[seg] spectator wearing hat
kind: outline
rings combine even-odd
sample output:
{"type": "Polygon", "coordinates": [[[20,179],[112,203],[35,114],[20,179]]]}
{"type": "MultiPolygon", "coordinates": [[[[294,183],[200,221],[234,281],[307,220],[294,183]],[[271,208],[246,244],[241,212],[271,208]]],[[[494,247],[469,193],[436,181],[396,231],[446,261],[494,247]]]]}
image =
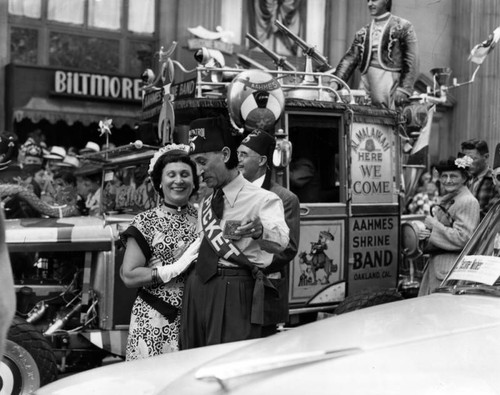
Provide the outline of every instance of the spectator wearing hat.
{"type": "Polygon", "coordinates": [[[198,220],[202,236],[198,258],[186,281],[181,318],[181,347],[185,349],[260,337],[264,319],[264,292],[270,292],[277,294],[277,290],[261,270],[270,265],[274,255],[283,251],[289,243],[289,230],[285,221],[282,201],[276,194],[259,187],[246,180],[238,171],[237,143],[231,134],[226,121],[223,117],[197,119],[191,123],[189,132],[191,149],[190,156],[197,165],[199,173],[209,188],[215,191],[201,202],[198,220]]]}
{"type": "Polygon", "coordinates": [[[75,155],[71,154],[67,154],[62,161],[55,162],[55,166],[61,168],[66,168],[69,170],[75,170],[80,167],[80,162],[78,158],[75,155]]]}
{"type": "Polygon", "coordinates": [[[489,156],[489,149],[485,140],[471,139],[461,143],[461,153],[472,158],[473,162],[470,169],[471,177],[467,185],[472,194],[478,200],[481,211],[481,220],[485,216],[491,206],[490,200],[494,197],[495,191],[491,170],[488,164],[489,156]]]}
{"type": "Polygon", "coordinates": [[[419,296],[430,294],[436,289],[452,267],[456,259],[478,225],[480,220],[480,209],[478,201],[465,185],[470,177],[469,169],[473,166],[473,159],[467,156],[451,157],[446,160],[440,161],[436,167],[444,192],[440,205],[436,206],[431,210],[431,214],[425,217],[425,229],[419,230],[419,238],[426,241],[426,250],[430,256],[428,264],[424,272],[419,292],[419,296]]]}
{"type": "Polygon", "coordinates": [[[88,141],[85,146],[84,148],[80,149],[79,153],[82,155],[87,154],[97,153],[100,152],[100,148],[99,144],[96,143],[91,141],[88,141]]]}
{"type": "Polygon", "coordinates": [[[275,138],[265,131],[257,129],[250,133],[241,143],[237,151],[239,163],[238,168],[244,177],[253,184],[275,193],[281,198],[284,208],[285,220],[290,230],[288,246],[280,253],[274,255],[271,264],[263,270],[275,285],[279,292],[279,296],[273,298],[271,293],[266,301],[266,322],[263,328],[263,337],[277,332],[277,324],[288,322],[288,312],[289,264],[297,254],[300,234],[300,204],[297,196],[293,193],[272,180],[272,158],[276,143],[275,138]]]}
{"type": "Polygon", "coordinates": [[[21,146],[20,151],[18,157],[19,162],[23,168],[33,165],[42,166],[44,162],[43,151],[42,146],[35,144],[26,144],[26,143],[21,146]]]}
{"type": "Polygon", "coordinates": [[[66,157],[67,153],[65,148],[61,146],[51,146],[50,150],[48,155],[44,155],[44,157],[47,161],[46,165],[46,169],[53,172],[57,171],[57,167],[59,163],[61,163],[64,159],[66,157]]]}
{"type": "MultiPolygon", "coordinates": [[[[29,193],[34,194],[36,198],[41,198],[42,186],[37,181],[37,174],[43,170],[43,151],[41,146],[31,142],[27,142],[20,147],[18,155],[18,164],[13,165],[8,167],[2,175],[1,182],[6,188],[10,188],[13,184],[26,189],[29,193]]],[[[7,219],[16,218],[23,218],[40,217],[40,213],[34,208],[27,203],[16,194],[10,194],[6,193],[7,197],[3,200],[5,211],[5,215],[7,219]]]]}
{"type": "Polygon", "coordinates": [[[54,176],[60,169],[60,165],[64,159],[66,157],[67,153],[65,148],[61,146],[51,146],[48,154],[44,154],[43,157],[45,161],[44,170],[45,168],[45,186],[42,192],[44,196],[43,199],[50,204],[49,202],[53,202],[55,198],[55,193],[54,176]]]}

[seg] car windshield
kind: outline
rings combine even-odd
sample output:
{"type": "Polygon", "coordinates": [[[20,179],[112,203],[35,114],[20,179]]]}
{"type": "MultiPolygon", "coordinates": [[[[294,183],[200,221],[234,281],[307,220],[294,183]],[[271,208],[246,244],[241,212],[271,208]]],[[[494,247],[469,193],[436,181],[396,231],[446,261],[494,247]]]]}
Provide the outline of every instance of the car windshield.
{"type": "Polygon", "coordinates": [[[496,204],[490,211],[463,251],[452,269],[437,292],[450,292],[456,294],[464,294],[468,293],[483,294],[494,296],[500,296],[500,204],[496,204]]]}

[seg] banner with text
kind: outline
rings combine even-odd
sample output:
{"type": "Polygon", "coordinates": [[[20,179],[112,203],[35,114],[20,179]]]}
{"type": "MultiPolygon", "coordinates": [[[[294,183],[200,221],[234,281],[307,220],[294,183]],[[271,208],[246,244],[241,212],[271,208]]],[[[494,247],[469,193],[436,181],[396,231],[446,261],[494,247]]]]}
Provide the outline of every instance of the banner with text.
{"type": "Polygon", "coordinates": [[[395,288],[397,284],[398,266],[398,234],[399,222],[398,217],[386,216],[388,217],[358,217],[350,219],[350,244],[352,247],[350,251],[348,281],[350,294],[369,289],[395,288]]]}
{"type": "Polygon", "coordinates": [[[397,174],[395,167],[395,141],[394,128],[386,125],[355,123],[352,128],[351,133],[351,154],[352,204],[396,203],[398,198],[395,189],[395,178],[397,174]]]}

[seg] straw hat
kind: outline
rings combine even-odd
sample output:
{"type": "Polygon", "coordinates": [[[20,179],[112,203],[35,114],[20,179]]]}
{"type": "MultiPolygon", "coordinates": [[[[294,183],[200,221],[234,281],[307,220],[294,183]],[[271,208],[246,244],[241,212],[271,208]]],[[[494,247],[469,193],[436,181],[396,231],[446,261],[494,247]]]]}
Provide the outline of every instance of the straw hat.
{"type": "Polygon", "coordinates": [[[86,144],[86,146],[79,151],[80,154],[91,153],[95,153],[100,151],[99,143],[98,145],[97,143],[90,141],[89,140],[86,144]]]}
{"type": "Polygon", "coordinates": [[[80,167],[80,162],[78,158],[76,156],[72,155],[67,155],[62,161],[56,164],[57,166],[66,167],[76,168],[80,167]]]}
{"type": "Polygon", "coordinates": [[[61,161],[65,158],[66,154],[66,151],[64,147],[58,146],[52,146],[50,150],[50,151],[49,155],[44,155],[44,158],[47,159],[61,160],[61,161]]]}

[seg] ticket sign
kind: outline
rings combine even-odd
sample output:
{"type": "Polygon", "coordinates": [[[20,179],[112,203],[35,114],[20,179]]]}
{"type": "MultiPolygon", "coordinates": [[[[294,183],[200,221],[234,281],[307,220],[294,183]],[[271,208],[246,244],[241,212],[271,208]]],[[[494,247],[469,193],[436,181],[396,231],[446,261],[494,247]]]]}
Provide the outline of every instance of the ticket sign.
{"type": "Polygon", "coordinates": [[[361,291],[370,289],[393,288],[397,285],[398,245],[398,232],[399,222],[397,217],[389,216],[382,217],[355,217],[350,219],[350,250],[348,274],[349,293],[352,294],[361,291]]]}
{"type": "Polygon", "coordinates": [[[352,204],[393,203],[397,202],[397,195],[395,192],[395,175],[396,177],[394,156],[395,150],[395,139],[393,127],[385,125],[355,123],[352,128],[351,135],[351,175],[352,204]]]}

